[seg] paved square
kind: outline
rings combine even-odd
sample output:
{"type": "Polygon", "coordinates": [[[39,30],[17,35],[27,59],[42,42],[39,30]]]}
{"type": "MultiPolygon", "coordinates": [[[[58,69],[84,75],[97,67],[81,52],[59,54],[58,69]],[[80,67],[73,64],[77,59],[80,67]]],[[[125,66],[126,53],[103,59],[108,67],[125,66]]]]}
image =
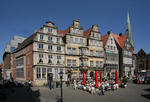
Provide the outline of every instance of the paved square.
{"type": "MultiPolygon", "coordinates": [[[[89,93],[85,91],[79,90],[75,90],[70,87],[63,87],[63,93],[65,101],[66,102],[150,102],[150,85],[140,85],[129,83],[127,87],[128,88],[120,88],[116,91],[109,91],[103,96],[99,96],[98,94],[92,95],[89,93]]],[[[60,88],[49,90],[49,88],[47,87],[34,87],[31,89],[35,90],[39,89],[40,91],[40,97],[39,95],[40,102],[56,102],[56,97],[59,96],[60,96],[60,88]]]]}

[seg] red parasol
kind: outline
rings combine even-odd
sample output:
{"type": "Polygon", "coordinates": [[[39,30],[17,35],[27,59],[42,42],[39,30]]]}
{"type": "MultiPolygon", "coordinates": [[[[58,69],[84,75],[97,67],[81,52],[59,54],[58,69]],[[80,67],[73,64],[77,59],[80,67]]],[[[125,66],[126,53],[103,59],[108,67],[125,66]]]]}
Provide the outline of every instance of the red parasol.
{"type": "Polygon", "coordinates": [[[83,80],[82,84],[85,85],[85,73],[83,71],[83,80]]]}
{"type": "Polygon", "coordinates": [[[116,73],[116,84],[118,84],[118,71],[117,69],[115,75],[116,73]]]}
{"type": "Polygon", "coordinates": [[[102,72],[100,72],[100,83],[102,83],[102,72]]]}
{"type": "Polygon", "coordinates": [[[97,70],[95,73],[95,88],[98,88],[98,81],[97,70]]]}

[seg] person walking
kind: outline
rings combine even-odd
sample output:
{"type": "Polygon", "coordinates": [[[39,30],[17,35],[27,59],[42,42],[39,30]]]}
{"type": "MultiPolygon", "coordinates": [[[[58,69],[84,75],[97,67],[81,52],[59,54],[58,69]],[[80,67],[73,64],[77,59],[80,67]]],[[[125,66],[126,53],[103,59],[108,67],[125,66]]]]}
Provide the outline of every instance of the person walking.
{"type": "Polygon", "coordinates": [[[50,74],[48,77],[48,85],[51,91],[52,87],[52,76],[50,74]]]}

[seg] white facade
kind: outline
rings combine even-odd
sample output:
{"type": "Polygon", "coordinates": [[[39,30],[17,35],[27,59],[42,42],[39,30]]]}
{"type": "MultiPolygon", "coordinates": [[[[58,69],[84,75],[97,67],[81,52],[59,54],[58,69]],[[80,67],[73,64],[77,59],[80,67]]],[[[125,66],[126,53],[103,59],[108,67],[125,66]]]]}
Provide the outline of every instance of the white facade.
{"type": "Polygon", "coordinates": [[[106,76],[114,78],[115,76],[115,71],[119,69],[118,66],[119,68],[119,60],[118,62],[119,58],[117,46],[111,32],[110,33],[109,35],[108,33],[108,38],[104,47],[105,51],[105,71],[106,73],[105,74],[106,76]]]}
{"type": "Polygon", "coordinates": [[[18,36],[15,35],[12,40],[11,40],[9,44],[6,45],[5,52],[11,52],[16,48],[18,47],[18,43],[22,43],[25,39],[24,37],[18,36]]]}
{"type": "Polygon", "coordinates": [[[36,32],[36,35],[34,39],[33,46],[33,67],[34,65],[33,72],[34,84],[39,85],[47,84],[47,78],[49,74],[52,74],[53,76],[53,81],[60,80],[59,73],[61,71],[63,71],[64,73],[64,79],[62,80],[65,80],[65,67],[64,65],[65,61],[64,48],[64,43],[62,39],[62,35],[57,33],[57,30],[52,22],[47,22],[43,27],[43,28],[36,32]]]}

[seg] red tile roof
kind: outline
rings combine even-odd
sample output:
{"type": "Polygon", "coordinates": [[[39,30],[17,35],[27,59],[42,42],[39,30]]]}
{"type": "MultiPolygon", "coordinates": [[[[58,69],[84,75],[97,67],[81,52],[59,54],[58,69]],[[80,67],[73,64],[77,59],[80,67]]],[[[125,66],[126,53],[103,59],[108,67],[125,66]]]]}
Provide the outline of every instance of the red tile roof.
{"type": "Polygon", "coordinates": [[[112,37],[113,36],[115,40],[118,44],[120,47],[119,36],[116,34],[112,33],[112,37]]]}
{"type": "Polygon", "coordinates": [[[83,33],[87,38],[90,36],[92,28],[90,28],[83,33]]]}
{"type": "Polygon", "coordinates": [[[109,34],[107,34],[103,36],[102,35],[103,47],[105,47],[107,41],[109,36],[109,34]]]}
{"type": "Polygon", "coordinates": [[[124,35],[120,36],[119,37],[120,46],[122,49],[124,45],[127,38],[127,34],[124,35]]]}
{"type": "Polygon", "coordinates": [[[70,29],[72,26],[73,25],[69,26],[66,30],[62,31],[64,30],[58,30],[58,33],[63,35],[63,38],[66,34],[66,33],[70,32],[70,29]]]}
{"type": "Polygon", "coordinates": [[[119,36],[119,35],[112,33],[114,34],[112,34],[115,40],[122,49],[124,45],[127,38],[127,34],[119,36]]]}

